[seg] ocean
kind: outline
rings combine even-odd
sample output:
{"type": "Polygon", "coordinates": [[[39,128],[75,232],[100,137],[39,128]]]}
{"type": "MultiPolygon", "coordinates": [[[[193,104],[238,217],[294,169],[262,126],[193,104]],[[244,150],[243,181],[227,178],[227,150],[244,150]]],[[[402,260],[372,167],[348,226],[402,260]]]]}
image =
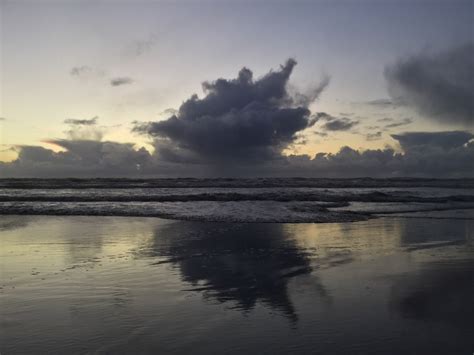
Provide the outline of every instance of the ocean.
{"type": "Polygon", "coordinates": [[[264,179],[222,179],[6,179],[0,180],[0,214],[62,215],[133,216],[149,216],[180,220],[234,222],[336,222],[364,220],[382,215],[417,213],[434,216],[441,211],[456,211],[463,214],[474,207],[474,179],[439,180],[435,179],[371,179],[367,178],[349,179],[270,178],[264,179]]]}

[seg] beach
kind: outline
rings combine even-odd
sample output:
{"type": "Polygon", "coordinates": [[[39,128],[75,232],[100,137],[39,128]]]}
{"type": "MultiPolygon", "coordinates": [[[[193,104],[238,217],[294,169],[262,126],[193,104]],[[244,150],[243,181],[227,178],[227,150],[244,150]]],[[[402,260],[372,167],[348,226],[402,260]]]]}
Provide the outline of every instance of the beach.
{"type": "Polygon", "coordinates": [[[247,223],[180,221],[148,217],[52,216],[0,215],[0,353],[5,354],[46,353],[256,353],[296,353],[367,354],[392,353],[469,354],[473,352],[474,280],[474,220],[462,214],[458,218],[388,217],[341,223],[247,223]]]}

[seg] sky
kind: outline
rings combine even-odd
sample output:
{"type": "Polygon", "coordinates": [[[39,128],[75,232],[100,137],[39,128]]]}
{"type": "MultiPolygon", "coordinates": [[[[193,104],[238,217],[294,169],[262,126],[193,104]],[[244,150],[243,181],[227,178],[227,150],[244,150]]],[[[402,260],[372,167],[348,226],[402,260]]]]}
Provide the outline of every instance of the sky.
{"type": "Polygon", "coordinates": [[[80,0],[46,1],[0,0],[1,21],[0,92],[0,175],[23,176],[208,175],[311,175],[348,176],[364,174],[437,176],[448,171],[451,176],[470,176],[474,173],[468,162],[473,157],[474,27],[474,3],[470,1],[389,0],[281,1],[144,1],[80,0]]]}

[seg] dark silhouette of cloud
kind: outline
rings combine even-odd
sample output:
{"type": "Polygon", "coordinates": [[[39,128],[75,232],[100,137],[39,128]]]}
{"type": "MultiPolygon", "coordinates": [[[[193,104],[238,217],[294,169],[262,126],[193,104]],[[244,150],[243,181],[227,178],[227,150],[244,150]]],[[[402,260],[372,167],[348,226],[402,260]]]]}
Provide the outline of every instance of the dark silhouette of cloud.
{"type": "Polygon", "coordinates": [[[128,85],[133,83],[134,81],[132,78],[128,77],[116,77],[118,78],[113,78],[110,80],[110,84],[111,86],[115,86],[128,85]]]}
{"type": "MultiPolygon", "coordinates": [[[[53,177],[80,176],[195,176],[203,177],[218,176],[298,176],[331,177],[356,177],[360,176],[383,177],[411,176],[420,177],[474,177],[474,143],[472,133],[461,131],[452,132],[417,132],[405,133],[391,136],[400,143],[403,153],[391,148],[362,150],[356,150],[349,147],[343,147],[336,153],[319,153],[313,158],[303,155],[282,156],[278,159],[271,159],[256,165],[249,161],[243,161],[221,168],[211,161],[189,161],[192,157],[175,156],[173,161],[159,152],[150,153],[144,148],[137,149],[131,144],[90,140],[49,140],[48,143],[57,145],[66,150],[58,152],[38,146],[17,146],[18,158],[11,163],[0,163],[0,174],[4,177],[16,176],[53,177]]],[[[172,149],[168,154],[175,154],[172,149]]]]}
{"type": "Polygon", "coordinates": [[[390,95],[404,105],[413,107],[422,114],[446,124],[457,123],[472,125],[474,121],[474,44],[470,43],[463,46],[433,54],[423,53],[402,60],[385,70],[385,74],[388,84],[390,95]]]}
{"type": "Polygon", "coordinates": [[[38,146],[17,146],[18,157],[15,161],[8,163],[0,163],[1,176],[32,176],[36,177],[45,176],[59,177],[82,176],[127,176],[135,174],[150,160],[150,153],[144,149],[135,150],[132,143],[103,142],[90,140],[69,140],[62,139],[45,141],[47,143],[54,144],[66,150],[57,152],[38,146]]]}
{"type": "Polygon", "coordinates": [[[317,121],[310,114],[307,104],[316,99],[329,82],[328,78],[306,95],[300,94],[293,98],[288,92],[286,86],[296,62],[290,58],[279,70],[271,72],[254,81],[252,71],[242,67],[236,79],[218,79],[213,82],[204,82],[202,86],[206,96],[200,100],[196,94],[183,103],[176,114],[163,121],[136,124],[134,131],[154,137],[157,152],[162,159],[174,161],[209,161],[229,164],[233,161],[259,162],[281,157],[281,151],[295,140],[297,133],[313,125],[317,121]]]}

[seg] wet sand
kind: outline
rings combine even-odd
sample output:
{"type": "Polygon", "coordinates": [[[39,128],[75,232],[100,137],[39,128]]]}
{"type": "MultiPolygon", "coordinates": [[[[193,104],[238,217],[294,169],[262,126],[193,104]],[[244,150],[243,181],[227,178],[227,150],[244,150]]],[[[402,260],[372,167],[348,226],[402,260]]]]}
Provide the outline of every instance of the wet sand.
{"type": "Polygon", "coordinates": [[[258,353],[399,354],[471,354],[474,349],[474,219],[384,218],[352,223],[310,224],[209,223],[164,220],[151,218],[23,216],[0,216],[0,354],[51,353],[258,353]]]}

